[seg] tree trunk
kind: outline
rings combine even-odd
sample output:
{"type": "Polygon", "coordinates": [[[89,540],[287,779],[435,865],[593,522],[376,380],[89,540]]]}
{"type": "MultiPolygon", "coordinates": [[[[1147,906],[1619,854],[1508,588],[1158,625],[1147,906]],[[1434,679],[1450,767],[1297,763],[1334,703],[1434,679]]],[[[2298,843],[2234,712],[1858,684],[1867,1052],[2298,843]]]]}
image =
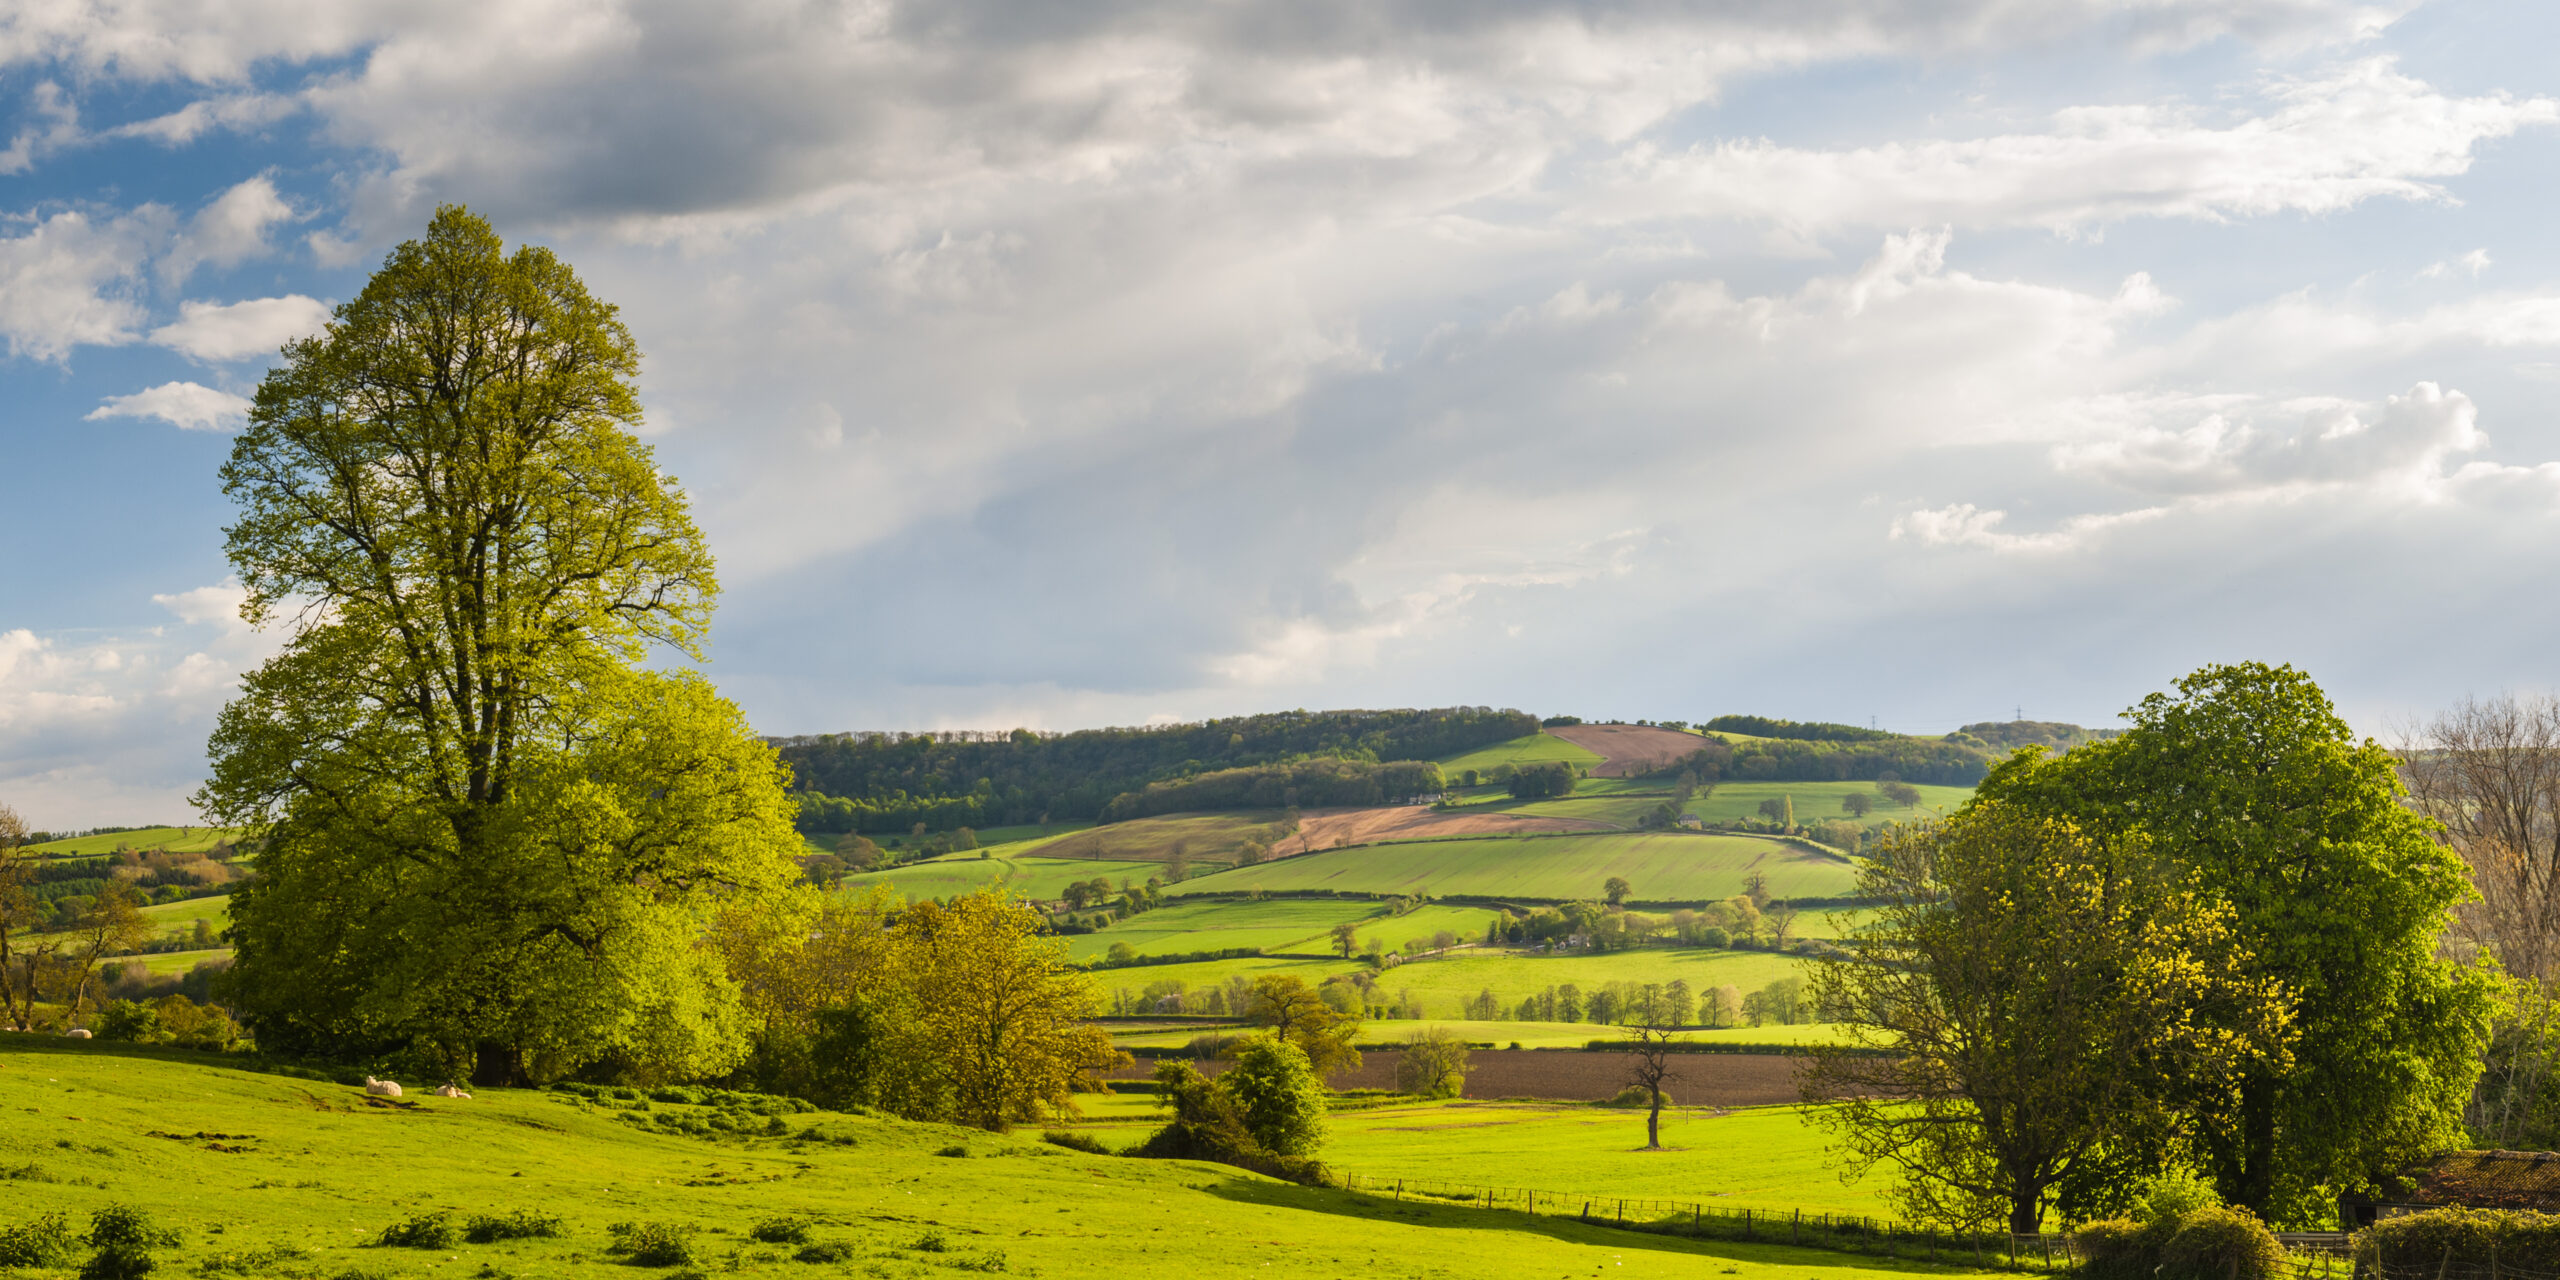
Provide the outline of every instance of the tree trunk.
{"type": "Polygon", "coordinates": [[[2027,1193],[2013,1196],[2009,1220],[2009,1230],[2012,1236],[2040,1234],[2041,1217],[2039,1205],[2040,1193],[2027,1193]]]}
{"type": "Polygon", "coordinates": [[[1648,1113],[1648,1150],[1659,1149],[1659,1119],[1662,1102],[1659,1090],[1652,1090],[1651,1095],[1651,1106],[1648,1113]]]}
{"type": "Polygon", "coordinates": [[[508,1087],[526,1084],[521,1056],[514,1046],[494,1041],[483,1041],[477,1044],[471,1082],[480,1087],[508,1087]]]}

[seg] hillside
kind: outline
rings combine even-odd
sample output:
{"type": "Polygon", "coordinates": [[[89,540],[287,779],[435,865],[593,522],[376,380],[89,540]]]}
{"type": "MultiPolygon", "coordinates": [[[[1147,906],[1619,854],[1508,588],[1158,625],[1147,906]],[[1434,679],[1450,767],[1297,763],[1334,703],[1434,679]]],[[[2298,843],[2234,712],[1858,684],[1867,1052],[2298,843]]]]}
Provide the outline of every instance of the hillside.
{"type": "MultiPolygon", "coordinates": [[[[471,1100],[369,1100],[351,1086],[249,1072],[197,1056],[0,1033],[0,1075],[14,1104],[0,1115],[0,1158],[13,1168],[0,1228],[56,1212],[80,1224],[105,1205],[132,1205],[180,1232],[160,1261],[164,1273],[307,1280],[346,1275],[508,1276],[531,1280],[611,1274],[936,1275],[952,1269],[1050,1277],[1445,1277],[1512,1274],[1737,1275],[1747,1280],[1879,1280],[1922,1268],[1770,1245],[1685,1241],[1523,1215],[1298,1187],[1215,1165],[1084,1155],[1019,1137],[821,1112],[770,1117],[666,1102],[586,1102],[556,1093],[491,1090],[471,1100]],[[441,1209],[461,1223],[474,1214],[556,1217],[560,1236],[423,1250],[367,1247],[388,1225],[441,1209]],[[615,1222],[688,1227],[692,1270],[635,1271],[607,1255],[615,1222]],[[805,1223],[812,1241],[841,1247],[840,1262],[818,1267],[790,1260],[798,1245],[760,1244],[748,1235],[758,1222],[787,1215],[805,1223]],[[707,1125],[714,1117],[760,1131],[753,1138],[707,1125]]],[[[1353,1138],[1344,1149],[1394,1169],[1404,1157],[1384,1134],[1353,1138]]],[[[1572,1172],[1581,1179],[1605,1174],[1584,1157],[1572,1172]]]]}
{"type": "Polygon", "coordinates": [[[1169,890],[1175,894],[1311,890],[1369,894],[1512,897],[1553,900],[1597,898],[1606,879],[1622,876],[1634,886],[1634,900],[1663,902],[1723,899],[1743,892],[1745,878],[1754,871],[1765,873],[1772,896],[1830,898],[1852,891],[1853,870],[1841,859],[1775,838],[1681,833],[1531,836],[1434,841],[1329,850],[1195,878],[1169,890]]]}

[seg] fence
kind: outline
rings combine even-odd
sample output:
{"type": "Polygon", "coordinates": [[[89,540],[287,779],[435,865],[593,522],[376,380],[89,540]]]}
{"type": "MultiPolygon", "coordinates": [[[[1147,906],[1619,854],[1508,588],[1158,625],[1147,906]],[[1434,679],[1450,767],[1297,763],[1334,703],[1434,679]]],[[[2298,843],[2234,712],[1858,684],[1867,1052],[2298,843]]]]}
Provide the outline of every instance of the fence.
{"type": "MultiPolygon", "coordinates": [[[[1355,1173],[1346,1175],[1347,1189],[1388,1198],[1512,1211],[1678,1237],[1776,1243],[1928,1262],[1970,1262],[1978,1268],[2052,1273],[2073,1270],[2080,1262],[2067,1235],[1947,1232],[1856,1215],[1716,1206],[1695,1201],[1472,1185],[1434,1179],[1382,1177],[1355,1173]]],[[[2287,1248],[2291,1280],[2347,1280],[2355,1272],[2346,1257],[2345,1233],[2290,1233],[2278,1237],[2287,1248]]],[[[2457,1268],[2441,1276],[2395,1273],[2377,1280],[2560,1280],[2560,1276],[2510,1270],[2503,1275],[2471,1274],[2457,1268]]]]}

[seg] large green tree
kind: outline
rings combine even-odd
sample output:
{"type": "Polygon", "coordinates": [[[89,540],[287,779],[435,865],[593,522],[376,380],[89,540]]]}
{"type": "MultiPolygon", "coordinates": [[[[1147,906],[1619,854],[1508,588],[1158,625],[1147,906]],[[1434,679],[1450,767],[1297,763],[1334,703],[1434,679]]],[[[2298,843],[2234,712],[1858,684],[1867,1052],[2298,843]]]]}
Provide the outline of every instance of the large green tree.
{"type": "Polygon", "coordinates": [[[2017,758],[1992,770],[1974,804],[2005,804],[2072,821],[2102,840],[2141,834],[2206,899],[2229,908],[2247,979],[2280,985],[2296,1037],[2290,1061],[2192,1081],[2181,1102],[2191,1157],[2225,1200],[2279,1223],[2321,1219],[2328,1194],[2371,1186],[2380,1176],[2461,1140],[2461,1110],[2479,1070],[2494,990],[2483,973],[2440,959],[2437,944],[2470,886],[2459,858],[2434,839],[2429,821],[2407,808],[2391,754],[2370,740],[2357,740],[2315,683],[2294,667],[2247,663],[2204,667],[2130,710],[2128,731],[2041,765],[2017,758]]]}
{"type": "Polygon", "coordinates": [[[636,439],[638,349],[622,323],[546,248],[506,249],[486,221],[447,206],[419,240],[401,244],[321,335],[291,344],[264,383],[221,476],[238,510],[226,551],[248,594],[244,618],[287,630],[284,651],[249,677],[212,737],[213,772],[198,801],[212,819],[262,836],[256,879],[235,897],[236,994],[267,1048],[351,1055],[418,1049],[487,1081],[538,1077],[597,1064],[636,1077],[715,1071],[744,1052],[744,1024],[734,986],[697,939],[721,899],[775,891],[796,872],[783,769],[727,702],[691,673],[641,669],[651,651],[698,659],[715,592],[713,564],[677,486],[636,439]]]}

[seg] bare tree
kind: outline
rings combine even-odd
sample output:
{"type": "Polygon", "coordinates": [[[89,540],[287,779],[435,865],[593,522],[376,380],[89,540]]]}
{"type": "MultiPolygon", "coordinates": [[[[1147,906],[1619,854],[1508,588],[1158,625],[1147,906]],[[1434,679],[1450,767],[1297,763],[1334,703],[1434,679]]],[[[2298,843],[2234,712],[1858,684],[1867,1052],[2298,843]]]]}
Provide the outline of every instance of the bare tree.
{"type": "Polygon", "coordinates": [[[1645,1150],[1660,1150],[1659,1121],[1665,1100],[1664,1085],[1680,1080],[1679,1074],[1670,1066],[1673,1038],[1669,1028],[1648,1024],[1631,1027],[1631,1037],[1627,1042],[1629,1083],[1646,1090],[1648,1097],[1648,1141],[1645,1150]]]}
{"type": "Polygon", "coordinates": [[[2444,825],[2442,837],[2467,863],[2480,897],[2457,908],[2454,941],[2461,950],[2493,956],[2513,982],[2508,1019],[2496,1032],[2487,1067],[2474,1092],[2466,1119],[2474,1132],[2508,1146],[2551,1138],[2554,1118],[2546,1094],[2553,1088],[2553,1058],[2560,1053],[2560,1010],[2554,1010],[2555,986],[2560,986],[2560,696],[2502,694],[2487,700],[2465,698],[2426,722],[2403,730],[2400,755],[2413,806],[2444,825]]]}
{"type": "Polygon", "coordinates": [[[58,943],[41,942],[33,936],[42,923],[33,889],[34,860],[23,851],[29,833],[23,820],[14,809],[0,804],[0,1027],[33,1027],[37,978],[58,943]]]}

